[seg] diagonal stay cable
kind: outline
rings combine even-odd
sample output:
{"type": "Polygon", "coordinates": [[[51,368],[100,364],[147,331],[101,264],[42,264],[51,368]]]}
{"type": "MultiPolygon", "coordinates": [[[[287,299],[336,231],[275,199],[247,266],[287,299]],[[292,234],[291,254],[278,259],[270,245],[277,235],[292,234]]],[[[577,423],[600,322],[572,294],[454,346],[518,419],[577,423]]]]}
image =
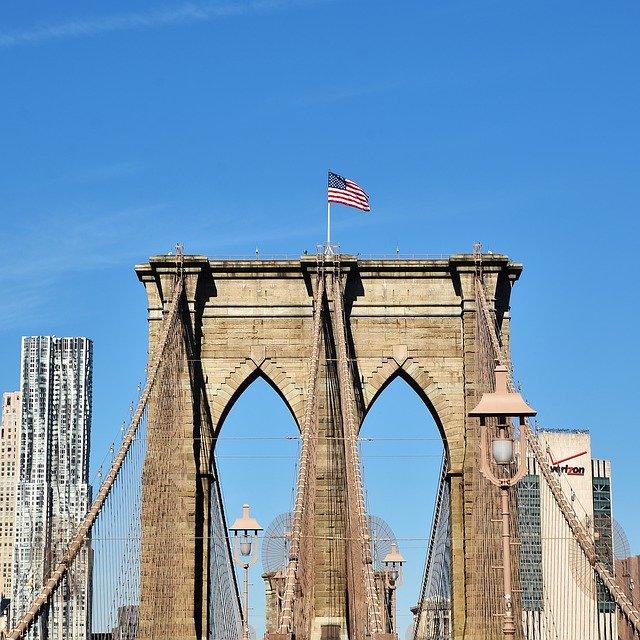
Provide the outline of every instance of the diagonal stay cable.
{"type": "Polygon", "coordinates": [[[180,276],[176,281],[171,304],[164,323],[159,347],[152,360],[144,390],[140,397],[136,411],[132,417],[128,431],[105,479],[93,503],[69,544],[61,560],[55,567],[28,610],[20,619],[13,630],[7,636],[7,640],[20,640],[43,608],[69,569],[73,561],[85,543],[88,535],[94,524],[123,464],[137,431],[164,356],[169,336],[179,319],[179,307],[184,285],[183,280],[180,276]]]}
{"type": "MultiPolygon", "coordinates": [[[[548,468],[545,456],[541,446],[531,429],[527,420],[522,430],[529,446],[535,457],[539,468],[574,537],[591,565],[613,597],[622,615],[633,628],[636,636],[640,637],[640,613],[617,583],[613,575],[602,561],[598,559],[593,542],[584,526],[579,520],[566,497],[558,480],[553,476],[548,468]]],[[[509,365],[500,347],[496,329],[486,300],[484,288],[481,280],[476,278],[476,296],[483,319],[490,335],[496,358],[500,364],[509,365]]],[[[516,390],[509,375],[508,384],[510,391],[516,390]]]]}

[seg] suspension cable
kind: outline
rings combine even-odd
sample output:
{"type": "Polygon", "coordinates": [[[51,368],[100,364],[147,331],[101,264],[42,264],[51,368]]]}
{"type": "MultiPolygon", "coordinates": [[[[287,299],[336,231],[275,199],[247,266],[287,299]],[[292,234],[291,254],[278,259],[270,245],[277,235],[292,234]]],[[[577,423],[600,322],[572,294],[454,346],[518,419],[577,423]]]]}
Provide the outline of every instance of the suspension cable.
{"type": "Polygon", "coordinates": [[[143,393],[140,397],[136,411],[132,417],[128,431],[105,479],[90,509],[69,544],[61,560],[53,570],[29,609],[19,620],[14,628],[7,636],[8,640],[20,640],[38,614],[43,608],[69,569],[73,561],[83,547],[104,503],[112,488],[137,432],[169,340],[169,335],[179,317],[179,305],[184,285],[183,278],[179,277],[175,285],[171,305],[164,323],[159,347],[152,361],[143,393]]]}
{"type": "Polygon", "coordinates": [[[348,431],[344,440],[347,470],[351,478],[349,484],[355,492],[356,508],[356,523],[361,551],[361,559],[367,609],[367,618],[369,633],[383,633],[383,626],[378,593],[375,583],[365,505],[362,479],[357,448],[357,429],[353,393],[353,380],[346,347],[346,326],[343,302],[343,293],[340,275],[336,273],[333,280],[335,334],[337,350],[339,383],[342,402],[342,409],[348,431]]]}
{"type": "Polygon", "coordinates": [[[297,490],[294,509],[292,539],[285,579],[285,584],[279,628],[279,633],[291,633],[293,623],[293,607],[298,579],[298,570],[304,512],[309,503],[309,493],[312,489],[310,481],[315,483],[315,475],[310,467],[315,467],[315,459],[312,451],[316,438],[316,413],[318,390],[320,347],[322,327],[322,308],[325,284],[324,273],[319,271],[316,278],[316,289],[314,301],[314,327],[309,379],[308,380],[306,402],[301,434],[302,440],[297,490]]]}
{"type": "MultiPolygon", "coordinates": [[[[545,455],[540,444],[530,427],[527,419],[521,430],[530,448],[534,455],[540,470],[558,506],[580,547],[591,565],[613,597],[617,606],[624,617],[634,629],[636,635],[640,636],[640,613],[616,582],[614,576],[604,563],[598,559],[594,544],[585,527],[579,520],[564,493],[558,479],[553,476],[547,465],[545,455]]],[[[476,277],[476,299],[490,337],[495,357],[499,364],[510,366],[500,346],[495,325],[487,303],[484,287],[480,277],[476,277]]],[[[507,381],[510,392],[516,391],[510,374],[507,381]]]]}

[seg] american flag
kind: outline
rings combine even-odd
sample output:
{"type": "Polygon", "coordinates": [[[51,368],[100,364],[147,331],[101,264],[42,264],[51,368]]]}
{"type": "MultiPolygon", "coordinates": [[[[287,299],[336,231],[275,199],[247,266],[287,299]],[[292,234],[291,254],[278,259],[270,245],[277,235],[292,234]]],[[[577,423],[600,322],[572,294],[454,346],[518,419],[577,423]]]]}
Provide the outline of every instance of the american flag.
{"type": "Polygon", "coordinates": [[[329,172],[328,177],[328,203],[332,202],[344,204],[365,211],[370,211],[369,200],[368,196],[362,188],[354,182],[336,174],[329,172]]]}

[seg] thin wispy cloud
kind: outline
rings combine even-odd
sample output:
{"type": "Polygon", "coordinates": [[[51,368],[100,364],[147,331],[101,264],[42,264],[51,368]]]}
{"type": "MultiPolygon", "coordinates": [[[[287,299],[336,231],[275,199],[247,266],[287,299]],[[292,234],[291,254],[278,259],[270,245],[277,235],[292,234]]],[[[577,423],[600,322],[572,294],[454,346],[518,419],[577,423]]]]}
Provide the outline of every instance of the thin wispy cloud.
{"type": "Polygon", "coordinates": [[[110,32],[143,29],[152,29],[188,23],[210,21],[229,17],[277,11],[292,5],[311,4],[312,0],[250,0],[231,2],[227,1],[193,2],[182,3],[176,6],[168,6],[148,12],[140,13],[126,13],[93,18],[83,18],[59,23],[39,25],[20,30],[0,32],[0,47],[7,48],[28,45],[34,45],[50,41],[88,37],[110,32]]]}
{"type": "MultiPolygon", "coordinates": [[[[12,236],[16,239],[6,247],[5,265],[0,275],[0,287],[5,301],[0,320],[0,334],[28,324],[34,318],[45,317],[56,291],[73,290],[75,279],[89,272],[96,272],[144,261],[149,254],[172,251],[175,239],[184,242],[187,253],[199,252],[216,255],[224,248],[224,253],[252,256],[257,244],[260,250],[282,240],[299,241],[291,256],[301,255],[305,248],[314,251],[314,239],[323,238],[322,216],[310,226],[292,225],[271,226],[266,230],[245,231],[247,224],[234,225],[235,215],[226,220],[218,210],[192,218],[198,223],[185,223],[182,217],[171,213],[172,207],[165,202],[143,206],[107,211],[87,211],[78,206],[65,211],[53,211],[46,214],[26,216],[15,222],[12,236]],[[210,236],[216,240],[214,246],[206,246],[207,229],[217,230],[210,236]],[[231,227],[230,231],[220,234],[220,228],[231,227]],[[166,246],[157,246],[166,239],[166,246]]],[[[251,219],[248,213],[243,218],[251,219]]]]}
{"type": "Polygon", "coordinates": [[[140,256],[139,242],[145,228],[152,224],[165,209],[165,205],[152,205],[146,207],[130,208],[96,216],[79,212],[68,214],[59,213],[51,215],[49,220],[38,219],[34,216],[32,222],[22,220],[16,233],[16,241],[6,248],[7,265],[0,275],[0,287],[6,303],[0,318],[0,332],[15,328],[25,323],[30,316],[37,316],[46,308],[54,291],[66,282],[68,287],[77,273],[108,268],[125,262],[132,263],[140,256]]]}
{"type": "MultiPolygon", "coordinates": [[[[416,82],[414,77],[401,81],[385,82],[351,85],[336,85],[335,80],[331,83],[288,98],[286,102],[295,108],[305,108],[313,105],[338,103],[350,100],[369,97],[374,95],[396,93],[400,90],[415,87],[416,82]]],[[[277,101],[280,105],[286,101],[278,96],[277,101]]],[[[277,102],[274,97],[273,103],[277,102]]]]}

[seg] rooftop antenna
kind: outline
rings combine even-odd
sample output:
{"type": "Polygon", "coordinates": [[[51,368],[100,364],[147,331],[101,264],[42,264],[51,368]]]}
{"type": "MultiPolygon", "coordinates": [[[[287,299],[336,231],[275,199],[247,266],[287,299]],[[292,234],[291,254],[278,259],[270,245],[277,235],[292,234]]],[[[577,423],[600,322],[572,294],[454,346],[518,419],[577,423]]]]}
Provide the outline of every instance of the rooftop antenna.
{"type": "Polygon", "coordinates": [[[399,259],[400,256],[399,245],[397,242],[396,251],[396,259],[399,259]]]}
{"type": "Polygon", "coordinates": [[[184,245],[181,243],[176,243],[175,248],[176,274],[175,272],[174,288],[178,279],[182,278],[183,274],[184,250],[184,245]]]}
{"type": "Polygon", "coordinates": [[[256,260],[259,259],[259,251],[258,246],[256,243],[255,256],[256,260]]]}

